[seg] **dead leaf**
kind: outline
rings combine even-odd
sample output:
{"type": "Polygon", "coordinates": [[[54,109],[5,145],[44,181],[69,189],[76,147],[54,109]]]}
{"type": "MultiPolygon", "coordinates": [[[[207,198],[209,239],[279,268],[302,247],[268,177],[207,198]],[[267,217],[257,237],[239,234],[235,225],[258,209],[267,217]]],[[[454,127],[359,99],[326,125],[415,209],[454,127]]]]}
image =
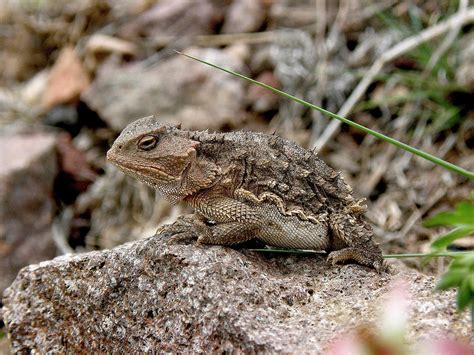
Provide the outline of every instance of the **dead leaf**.
{"type": "Polygon", "coordinates": [[[48,109],[56,105],[61,104],[73,103],[78,100],[82,92],[88,88],[90,84],[90,80],[87,73],[82,64],[82,63],[73,47],[67,47],[63,48],[51,70],[43,97],[42,104],[44,108],[48,109]]]}

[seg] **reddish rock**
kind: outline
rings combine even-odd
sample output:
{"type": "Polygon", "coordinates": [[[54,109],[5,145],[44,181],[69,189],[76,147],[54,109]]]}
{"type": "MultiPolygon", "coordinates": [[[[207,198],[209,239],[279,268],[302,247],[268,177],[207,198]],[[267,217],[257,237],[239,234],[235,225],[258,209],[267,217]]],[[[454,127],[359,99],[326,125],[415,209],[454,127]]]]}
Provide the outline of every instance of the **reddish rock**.
{"type": "MultiPolygon", "coordinates": [[[[268,111],[272,109],[278,109],[279,95],[269,90],[257,85],[251,85],[248,90],[247,99],[252,105],[253,111],[258,112],[264,112],[268,111]]],[[[271,71],[265,71],[258,76],[256,80],[276,88],[280,88],[281,84],[271,71]]]]}
{"type": "Polygon", "coordinates": [[[72,203],[79,194],[85,191],[90,184],[97,178],[97,174],[88,163],[86,159],[85,154],[75,147],[69,134],[64,132],[58,136],[57,143],[57,147],[59,162],[59,174],[55,186],[56,193],[67,203],[72,203]]]}
{"type": "Polygon", "coordinates": [[[53,197],[53,185],[57,173],[56,140],[54,136],[47,134],[31,134],[27,135],[0,136],[0,182],[0,271],[0,293],[12,282],[20,268],[26,265],[49,259],[55,256],[56,250],[51,233],[51,224],[55,209],[55,203],[53,197]]]}

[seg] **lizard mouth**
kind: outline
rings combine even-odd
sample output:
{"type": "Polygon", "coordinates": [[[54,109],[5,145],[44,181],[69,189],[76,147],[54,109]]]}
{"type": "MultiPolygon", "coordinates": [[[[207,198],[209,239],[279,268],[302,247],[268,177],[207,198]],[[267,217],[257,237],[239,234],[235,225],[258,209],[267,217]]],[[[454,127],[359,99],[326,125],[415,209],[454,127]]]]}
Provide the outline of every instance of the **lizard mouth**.
{"type": "Polygon", "coordinates": [[[135,162],[127,161],[121,158],[109,150],[107,153],[107,159],[113,164],[121,170],[128,172],[134,175],[140,175],[149,178],[158,180],[171,181],[176,180],[176,177],[169,174],[164,171],[156,166],[151,165],[146,165],[135,162]]]}

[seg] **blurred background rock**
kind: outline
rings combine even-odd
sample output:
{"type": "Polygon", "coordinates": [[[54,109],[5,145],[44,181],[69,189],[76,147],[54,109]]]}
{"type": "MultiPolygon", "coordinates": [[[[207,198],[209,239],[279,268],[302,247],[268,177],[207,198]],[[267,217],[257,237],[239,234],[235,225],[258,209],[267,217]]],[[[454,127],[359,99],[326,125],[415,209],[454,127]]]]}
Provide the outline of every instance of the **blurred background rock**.
{"type": "MultiPolygon", "coordinates": [[[[229,131],[239,129],[276,133],[309,148],[317,147],[323,159],[342,172],[358,196],[367,197],[371,221],[385,253],[425,251],[440,230],[424,228],[419,221],[468,197],[473,183],[346,126],[334,127],[328,118],[270,92],[176,54],[177,49],[252,77],[334,112],[339,112],[362,124],[441,157],[470,170],[474,170],[474,65],[473,16],[468,1],[322,0],[94,0],[70,1],[44,0],[1,0],[0,22],[0,292],[12,282],[20,267],[62,254],[107,248],[152,235],[160,224],[172,222],[184,209],[183,205],[172,206],[147,187],[115,170],[105,160],[105,151],[128,122],[154,113],[162,121],[181,123],[184,128],[229,131]],[[410,50],[392,50],[409,39],[419,42],[410,50]],[[440,27],[436,35],[422,40],[416,35],[440,27]]],[[[422,268],[425,273],[440,273],[446,261],[440,260],[422,268]]],[[[471,250],[474,244],[472,237],[454,248],[471,250]]],[[[409,259],[407,265],[421,269],[419,259],[409,259]]]]}

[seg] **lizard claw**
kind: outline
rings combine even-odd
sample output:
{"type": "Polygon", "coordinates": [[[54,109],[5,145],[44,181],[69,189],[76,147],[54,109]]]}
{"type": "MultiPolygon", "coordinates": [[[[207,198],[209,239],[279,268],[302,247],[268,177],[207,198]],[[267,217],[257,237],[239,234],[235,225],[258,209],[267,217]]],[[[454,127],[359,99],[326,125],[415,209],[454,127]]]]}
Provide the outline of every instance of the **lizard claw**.
{"type": "Polygon", "coordinates": [[[156,235],[167,237],[170,243],[174,243],[183,240],[192,239],[196,239],[198,236],[194,227],[194,221],[192,216],[180,216],[174,223],[161,226],[156,232],[155,236],[156,235]]]}
{"type": "Polygon", "coordinates": [[[328,256],[327,258],[327,262],[334,266],[340,262],[345,260],[344,259],[340,252],[341,251],[332,251],[328,256]]]}
{"type": "Polygon", "coordinates": [[[389,272],[390,272],[390,268],[388,264],[384,261],[375,261],[373,264],[373,266],[378,273],[389,272]]]}
{"type": "Polygon", "coordinates": [[[169,243],[178,243],[182,241],[195,240],[197,237],[197,235],[191,230],[187,231],[185,231],[172,235],[168,240],[169,243]]]}
{"type": "Polygon", "coordinates": [[[360,264],[368,266],[373,268],[380,273],[386,270],[386,266],[382,258],[374,260],[366,255],[363,250],[356,248],[352,247],[348,247],[340,250],[333,251],[328,255],[327,260],[333,266],[339,263],[342,263],[350,260],[354,260],[360,264]]]}
{"type": "Polygon", "coordinates": [[[168,238],[168,242],[173,243],[178,242],[184,240],[196,240],[197,238],[196,245],[209,244],[208,240],[213,240],[209,238],[209,227],[205,225],[202,221],[198,219],[193,215],[186,215],[178,218],[174,223],[162,226],[157,230],[156,234],[168,238]]]}

